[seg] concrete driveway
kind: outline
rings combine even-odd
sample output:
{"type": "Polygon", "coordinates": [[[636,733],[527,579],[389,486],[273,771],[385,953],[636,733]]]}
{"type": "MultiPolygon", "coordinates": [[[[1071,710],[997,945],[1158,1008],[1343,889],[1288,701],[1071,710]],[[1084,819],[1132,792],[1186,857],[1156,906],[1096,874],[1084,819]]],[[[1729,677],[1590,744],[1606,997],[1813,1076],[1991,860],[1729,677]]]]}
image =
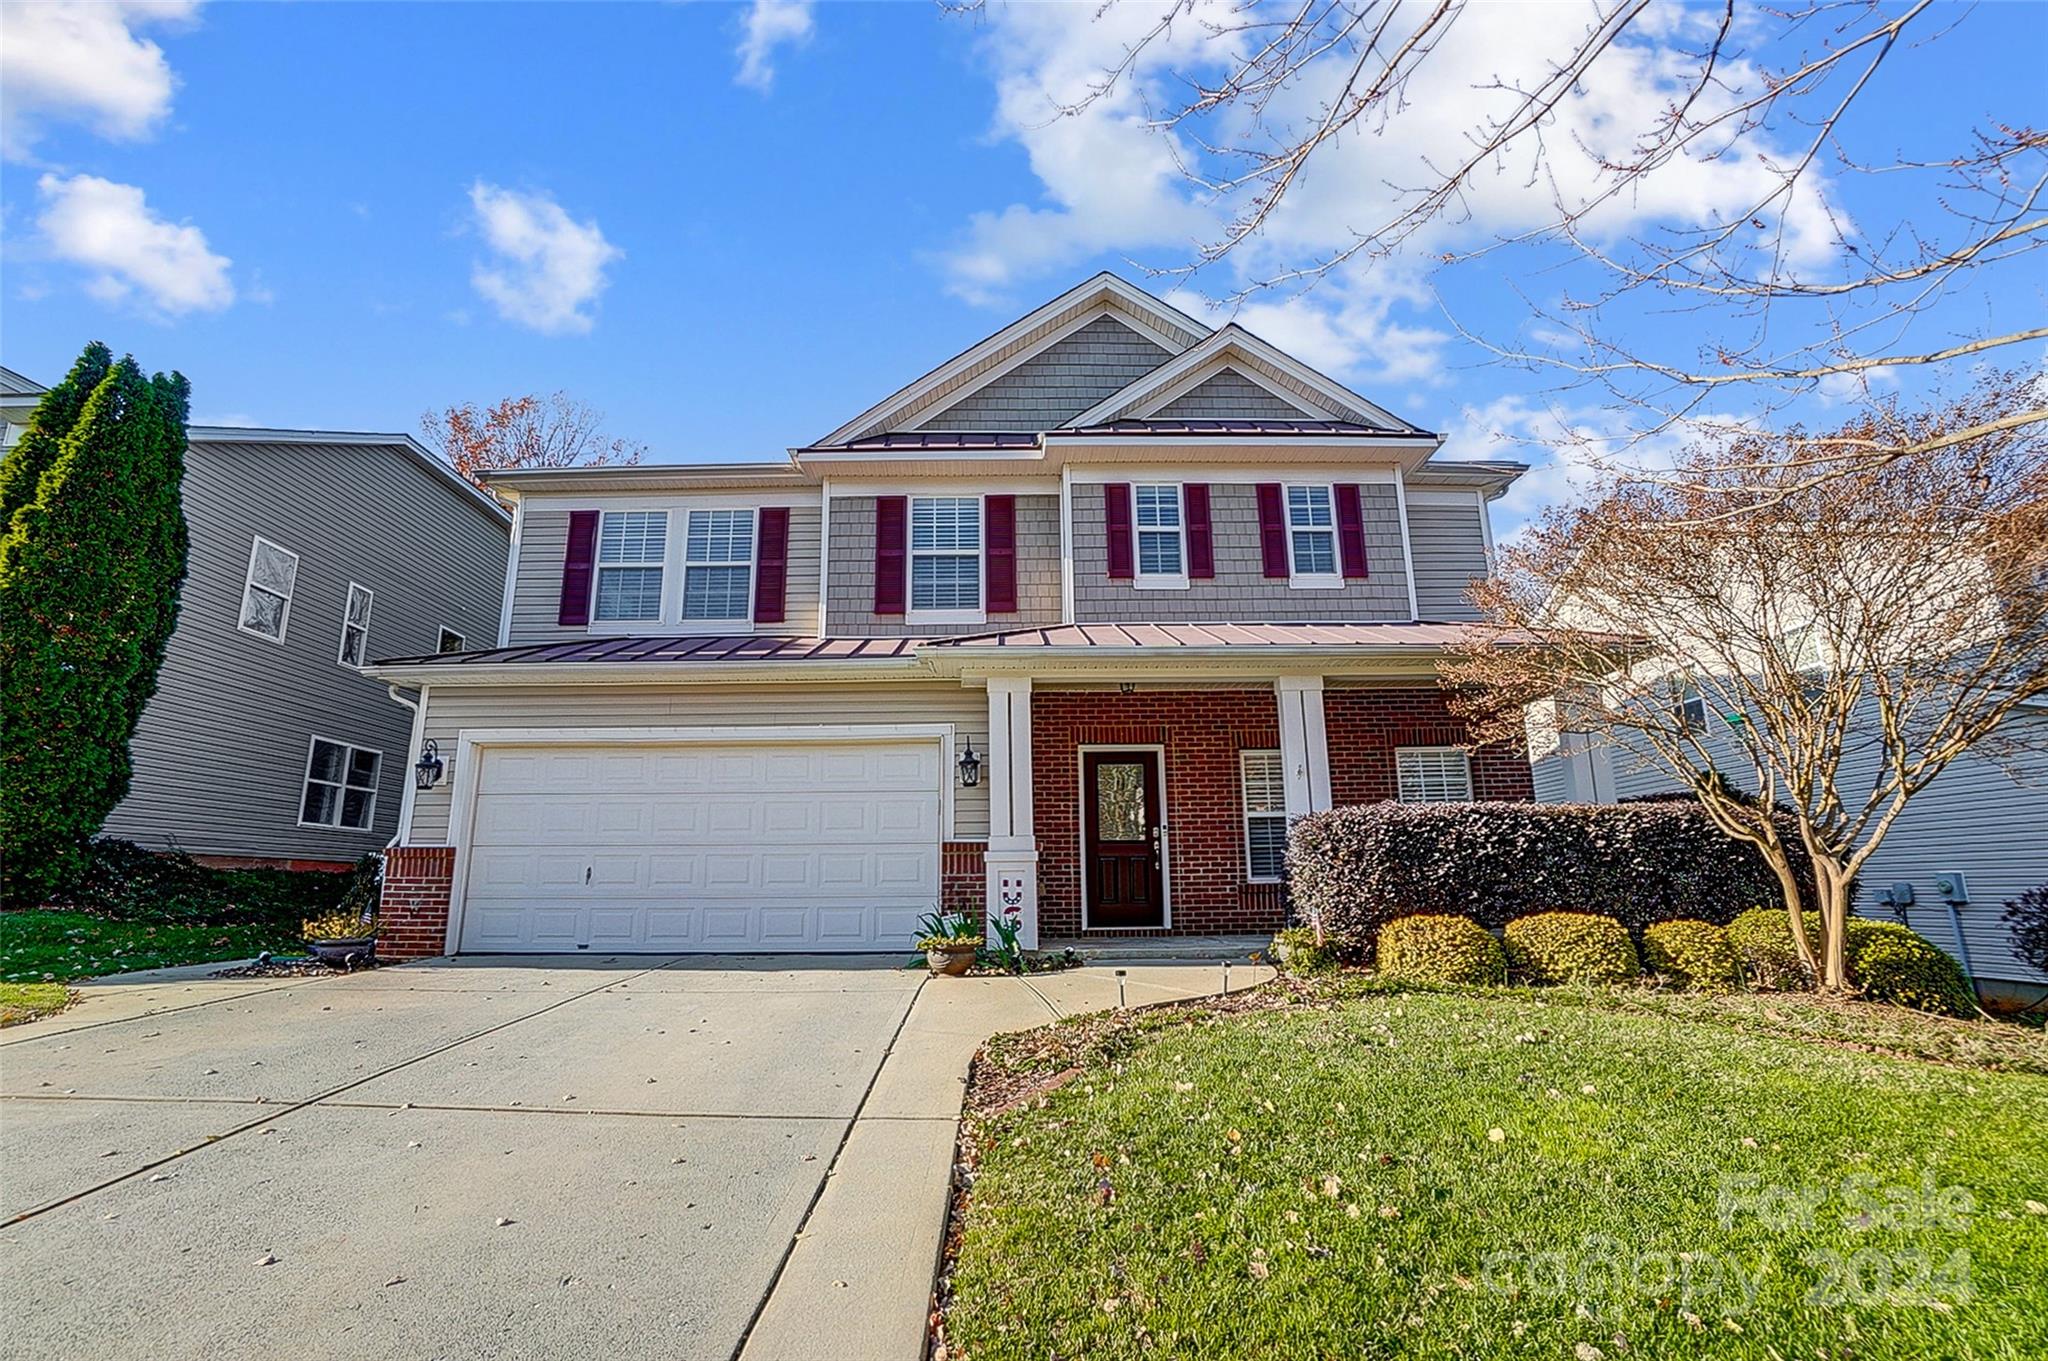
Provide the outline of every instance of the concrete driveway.
{"type": "MultiPolygon", "coordinates": [[[[8,1319],[0,1355],[181,1358],[260,1356],[839,1358],[919,1356],[966,1061],[986,1035],[1116,1003],[1112,971],[1094,967],[1051,978],[927,981],[893,959],[636,957],[440,960],[343,978],[250,984],[210,980],[126,991],[0,1039],[0,1292],[8,1319]]],[[[1131,965],[1131,1003],[1215,991],[1218,966],[1131,965]]],[[[1234,985],[1264,976],[1239,965],[1234,985]]]]}

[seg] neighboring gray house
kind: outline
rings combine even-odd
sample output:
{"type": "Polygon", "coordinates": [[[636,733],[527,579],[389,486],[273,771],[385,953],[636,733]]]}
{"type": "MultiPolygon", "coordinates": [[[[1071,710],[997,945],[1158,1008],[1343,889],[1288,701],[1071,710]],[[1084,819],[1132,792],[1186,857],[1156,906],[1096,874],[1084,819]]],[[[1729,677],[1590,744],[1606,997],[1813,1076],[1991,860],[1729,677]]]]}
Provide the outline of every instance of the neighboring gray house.
{"type": "MultiPolygon", "coordinates": [[[[103,834],[220,863],[258,863],[310,868],[342,866],[392,840],[413,761],[411,712],[359,669],[375,657],[493,644],[511,524],[499,505],[406,435],[192,426],[182,496],[191,550],[178,618],[155,694],[133,739],[134,777],[130,795],[109,815],[103,834]]],[[[0,409],[7,445],[17,439],[43,388],[0,368],[0,409]]]]}

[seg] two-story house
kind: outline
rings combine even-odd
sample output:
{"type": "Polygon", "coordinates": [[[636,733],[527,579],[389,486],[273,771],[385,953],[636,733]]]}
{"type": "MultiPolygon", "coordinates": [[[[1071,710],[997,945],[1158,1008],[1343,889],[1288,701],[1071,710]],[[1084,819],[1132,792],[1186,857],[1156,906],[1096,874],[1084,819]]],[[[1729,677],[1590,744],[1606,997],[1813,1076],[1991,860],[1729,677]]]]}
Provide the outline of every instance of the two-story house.
{"type": "Polygon", "coordinates": [[[1064,293],[776,463],[514,471],[491,481],[516,507],[497,648],[384,662],[372,674],[419,690],[418,777],[389,867],[383,951],[402,956],[447,951],[847,951],[903,948],[919,915],[936,907],[1019,913],[1027,942],[1110,934],[1262,932],[1284,924],[1283,856],[1288,818],[1335,805],[1385,799],[1529,798],[1530,770],[1520,749],[1468,746],[1438,691],[1434,663],[1472,615],[1463,588],[1489,568],[1488,507],[1521,466],[1434,460],[1442,441],[1234,325],[1213,329],[1107,273],[1064,293]]]}
{"type": "MultiPolygon", "coordinates": [[[[130,792],[108,817],[101,835],[192,854],[206,863],[339,869],[391,841],[411,777],[411,716],[392,702],[390,683],[369,677],[365,664],[384,652],[486,646],[497,634],[497,595],[509,539],[509,517],[499,505],[406,435],[197,426],[189,428],[181,501],[189,532],[188,572],[157,688],[130,744],[135,769],[130,792]]],[[[15,372],[0,369],[0,413],[11,445],[45,389],[15,372]]]]}

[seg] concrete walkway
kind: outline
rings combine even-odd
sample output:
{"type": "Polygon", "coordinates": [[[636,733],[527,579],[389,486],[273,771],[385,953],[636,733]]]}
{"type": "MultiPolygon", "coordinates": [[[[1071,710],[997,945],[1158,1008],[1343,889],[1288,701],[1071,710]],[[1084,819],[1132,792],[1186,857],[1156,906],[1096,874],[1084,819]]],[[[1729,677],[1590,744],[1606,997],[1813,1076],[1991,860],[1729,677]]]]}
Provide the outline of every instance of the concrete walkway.
{"type": "MultiPolygon", "coordinates": [[[[104,1357],[348,1356],[878,1358],[920,1356],[967,1062],[986,1036],[1116,1004],[1118,980],[1108,966],[1020,979],[928,980],[886,958],[447,959],[334,979],[260,981],[173,977],[97,986],[67,1014],[0,1033],[0,1296],[14,1325],[0,1332],[0,1355],[49,1356],[49,1344],[104,1357]]],[[[1121,965],[1131,1006],[1217,991],[1220,965],[1121,965]]],[[[1230,971],[1233,990],[1270,976],[1242,963],[1230,971]]]]}

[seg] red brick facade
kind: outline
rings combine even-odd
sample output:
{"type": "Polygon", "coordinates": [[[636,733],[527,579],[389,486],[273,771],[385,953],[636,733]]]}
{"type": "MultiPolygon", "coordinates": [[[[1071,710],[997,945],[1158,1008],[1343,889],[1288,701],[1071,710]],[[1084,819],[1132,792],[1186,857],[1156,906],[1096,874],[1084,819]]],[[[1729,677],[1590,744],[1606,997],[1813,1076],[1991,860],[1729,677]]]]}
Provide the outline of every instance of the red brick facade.
{"type": "Polygon", "coordinates": [[[445,950],[455,855],[453,847],[397,847],[386,851],[376,953],[380,959],[392,962],[442,955],[445,950]]]}
{"type": "Polygon", "coordinates": [[[984,863],[985,842],[943,842],[941,858],[940,907],[947,913],[968,913],[980,919],[985,911],[987,896],[984,863]]]}
{"type": "MultiPolygon", "coordinates": [[[[1040,932],[1045,938],[1078,934],[1082,928],[1079,748],[1086,746],[1163,747],[1164,753],[1171,934],[1263,933],[1286,924],[1285,899],[1280,886],[1248,884],[1239,751],[1279,747],[1277,701],[1271,688],[1251,690],[1145,691],[1127,695],[1102,691],[1037,691],[1032,700],[1034,815],[1039,854],[1040,932]]],[[[1440,691],[1430,686],[1394,689],[1325,690],[1324,703],[1334,802],[1341,806],[1395,797],[1393,748],[1463,744],[1465,727],[1449,715],[1440,691]]],[[[1533,798],[1528,761],[1512,747],[1488,747],[1472,754],[1474,793],[1480,800],[1533,798]]]]}

